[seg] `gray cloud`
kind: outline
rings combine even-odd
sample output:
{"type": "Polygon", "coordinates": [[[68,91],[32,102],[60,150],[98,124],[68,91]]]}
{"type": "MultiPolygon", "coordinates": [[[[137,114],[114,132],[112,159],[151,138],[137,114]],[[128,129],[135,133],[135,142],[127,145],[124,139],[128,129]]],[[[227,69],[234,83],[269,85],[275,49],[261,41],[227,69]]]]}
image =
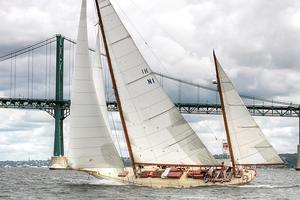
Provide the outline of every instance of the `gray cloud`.
{"type": "MultiPolygon", "coordinates": [[[[227,1],[193,0],[169,0],[159,1],[135,0],[113,1],[113,3],[138,45],[153,70],[161,72],[190,81],[211,86],[211,80],[216,79],[212,59],[212,49],[215,49],[222,65],[235,84],[240,93],[262,97],[271,99],[300,102],[300,86],[299,49],[297,45],[300,41],[300,2],[295,0],[279,1],[257,0],[249,1],[231,0],[227,1]]],[[[53,0],[49,1],[43,0],[13,0],[0,2],[0,20],[1,24],[0,35],[0,55],[10,52],[37,41],[42,40],[59,33],[72,38],[76,38],[80,4],[80,0],[53,0]]],[[[28,158],[28,155],[33,155],[37,158],[47,158],[52,154],[53,142],[53,120],[44,118],[40,121],[41,115],[27,111],[26,118],[19,110],[12,113],[0,114],[0,118],[7,122],[1,121],[0,159],[11,159],[28,158]],[[24,135],[30,130],[34,131],[36,135],[24,135]],[[31,139],[23,139],[24,136],[31,139]],[[39,143],[44,145],[33,145],[39,143]],[[24,153],[20,153],[22,148],[24,153]]],[[[297,139],[297,124],[294,119],[283,120],[279,118],[274,121],[262,117],[258,121],[273,145],[281,152],[294,152],[297,139]]],[[[221,118],[209,116],[187,116],[188,120],[199,129],[199,135],[214,153],[213,147],[220,145],[215,139],[214,133],[221,138],[224,132],[221,118]]],[[[45,51],[36,52],[35,65],[39,69],[34,76],[34,93],[36,97],[45,98],[45,51]]],[[[178,95],[178,84],[164,80],[163,85],[174,102],[180,100],[193,103],[197,101],[197,90],[188,86],[182,85],[182,95],[178,95]]],[[[22,57],[18,60],[16,96],[24,96],[28,93],[27,66],[27,59],[22,57]]],[[[10,67],[9,63],[0,63],[0,94],[6,96],[10,93],[10,67]]],[[[200,102],[216,102],[216,93],[200,90],[200,102]]],[[[94,35],[93,24],[94,24],[92,6],[89,6],[90,35],[94,35]]],[[[52,80],[52,92],[50,96],[54,96],[54,74],[52,80]]],[[[64,81],[66,85],[70,85],[67,74],[64,81]]],[[[119,132],[120,125],[118,121],[116,126],[119,132]]],[[[91,37],[91,47],[95,39],[91,37]]],[[[68,86],[65,89],[67,99],[68,86]]]]}

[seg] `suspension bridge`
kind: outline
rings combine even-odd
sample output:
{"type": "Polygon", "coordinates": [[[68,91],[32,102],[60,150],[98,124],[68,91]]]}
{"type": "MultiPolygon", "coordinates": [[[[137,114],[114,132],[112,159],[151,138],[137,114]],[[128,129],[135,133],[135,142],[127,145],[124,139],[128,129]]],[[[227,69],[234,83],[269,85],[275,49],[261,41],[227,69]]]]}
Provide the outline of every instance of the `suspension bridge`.
{"type": "MultiPolygon", "coordinates": [[[[63,120],[69,116],[71,103],[70,96],[71,79],[74,66],[76,42],[68,38],[61,35],[57,35],[16,51],[0,56],[0,72],[3,78],[0,81],[1,85],[0,90],[0,108],[38,110],[45,111],[53,117],[55,122],[54,141],[54,156],[64,156],[63,131],[63,120]]],[[[158,78],[161,84],[172,99],[180,112],[184,114],[205,114],[218,115],[222,114],[220,102],[219,101],[216,87],[199,84],[183,80],[164,74],[153,72],[158,78]],[[184,91],[188,91],[188,95],[183,95],[184,91]],[[173,91],[175,87],[178,91],[173,91]]],[[[250,113],[255,116],[278,117],[299,117],[299,131],[300,129],[300,105],[286,102],[270,100],[262,98],[245,95],[241,95],[250,113]]],[[[107,105],[108,111],[118,111],[118,107],[113,97],[113,92],[111,88],[108,72],[104,74],[107,96],[107,105]]],[[[102,53],[101,57],[106,57],[102,53]]],[[[94,53],[92,49],[89,50],[94,53]]]]}

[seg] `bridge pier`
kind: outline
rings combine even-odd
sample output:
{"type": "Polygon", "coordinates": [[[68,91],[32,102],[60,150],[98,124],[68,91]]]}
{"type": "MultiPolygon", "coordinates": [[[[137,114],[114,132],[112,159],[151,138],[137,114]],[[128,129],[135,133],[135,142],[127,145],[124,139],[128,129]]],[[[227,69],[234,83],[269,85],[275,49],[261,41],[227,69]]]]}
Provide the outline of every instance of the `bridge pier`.
{"type": "MultiPolygon", "coordinates": [[[[299,139],[297,147],[297,162],[295,168],[296,170],[300,170],[300,117],[298,118],[299,128],[299,139]]],[[[299,107],[299,115],[300,113],[300,105],[299,107]]]]}
{"type": "Polygon", "coordinates": [[[60,35],[56,35],[56,104],[54,110],[55,126],[54,147],[54,155],[51,159],[51,164],[49,168],[52,169],[63,169],[67,168],[67,159],[64,155],[64,151],[63,130],[64,110],[63,105],[63,76],[64,66],[63,68],[64,60],[64,39],[65,38],[60,35]]]}

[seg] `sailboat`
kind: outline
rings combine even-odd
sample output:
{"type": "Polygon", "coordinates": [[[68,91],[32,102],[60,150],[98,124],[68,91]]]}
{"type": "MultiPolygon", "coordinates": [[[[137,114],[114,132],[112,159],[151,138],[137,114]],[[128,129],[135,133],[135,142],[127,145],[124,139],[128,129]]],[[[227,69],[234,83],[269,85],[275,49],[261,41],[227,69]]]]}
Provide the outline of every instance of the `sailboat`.
{"type": "Polygon", "coordinates": [[[231,154],[232,166],[227,167],[216,160],[180,113],[162,88],[123,24],[113,6],[109,0],[95,0],[99,23],[99,29],[111,78],[123,130],[132,167],[125,167],[113,142],[106,107],[103,78],[103,70],[100,64],[100,48],[98,44],[96,54],[92,62],[89,55],[86,12],[86,0],[82,0],[79,28],[77,42],[76,61],[71,92],[71,105],[68,158],[68,164],[70,169],[87,172],[96,177],[130,184],[160,188],[168,187],[183,188],[214,185],[246,184],[255,178],[257,172],[250,167],[242,167],[242,165],[262,164],[270,164],[282,162],[272,147],[267,141],[239,98],[230,81],[214,56],[216,66],[220,96],[222,100],[223,115],[231,154]],[[239,117],[243,120],[240,121],[234,117],[239,117]],[[239,106],[232,107],[231,103],[239,106]]]}
{"type": "Polygon", "coordinates": [[[275,150],[265,137],[262,131],[249,112],[235,88],[233,84],[221,66],[213,50],[213,55],[214,59],[218,88],[220,98],[222,107],[222,111],[228,144],[229,144],[229,150],[231,161],[233,165],[256,165],[254,166],[263,165],[279,165],[283,164],[283,162],[275,150]]]}

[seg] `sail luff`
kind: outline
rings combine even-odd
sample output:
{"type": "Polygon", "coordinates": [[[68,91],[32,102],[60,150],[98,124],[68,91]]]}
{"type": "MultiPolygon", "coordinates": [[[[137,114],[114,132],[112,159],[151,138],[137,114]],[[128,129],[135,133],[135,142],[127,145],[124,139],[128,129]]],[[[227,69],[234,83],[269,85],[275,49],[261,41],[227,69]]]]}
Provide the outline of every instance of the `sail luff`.
{"type": "Polygon", "coordinates": [[[100,8],[99,4],[97,0],[95,0],[96,7],[99,23],[104,46],[107,60],[111,78],[116,100],[118,106],[119,112],[120,117],[124,133],[128,151],[132,164],[133,171],[134,173],[136,172],[135,161],[132,150],[127,128],[123,113],[122,105],[120,99],[118,89],[117,87],[111,60],[106,37],[104,29],[104,27],[100,10],[100,8]]]}
{"type": "Polygon", "coordinates": [[[213,55],[215,67],[217,80],[218,90],[219,95],[220,97],[222,113],[225,129],[227,141],[228,142],[228,146],[230,154],[230,158],[232,163],[233,169],[233,175],[235,175],[235,161],[232,146],[229,130],[228,125],[227,119],[226,112],[224,104],[224,102],[222,90],[219,73],[217,64],[217,60],[214,49],[213,51],[213,55]]]}
{"type": "Polygon", "coordinates": [[[250,114],[248,110],[237,92],[233,84],[225,72],[222,68],[215,55],[214,57],[217,73],[219,77],[218,83],[220,86],[220,96],[223,100],[223,105],[225,114],[231,142],[232,151],[234,156],[234,160],[236,165],[255,165],[253,164],[262,165],[279,164],[283,164],[281,159],[275,150],[264,135],[260,128],[257,124],[254,119],[250,114]]]}

